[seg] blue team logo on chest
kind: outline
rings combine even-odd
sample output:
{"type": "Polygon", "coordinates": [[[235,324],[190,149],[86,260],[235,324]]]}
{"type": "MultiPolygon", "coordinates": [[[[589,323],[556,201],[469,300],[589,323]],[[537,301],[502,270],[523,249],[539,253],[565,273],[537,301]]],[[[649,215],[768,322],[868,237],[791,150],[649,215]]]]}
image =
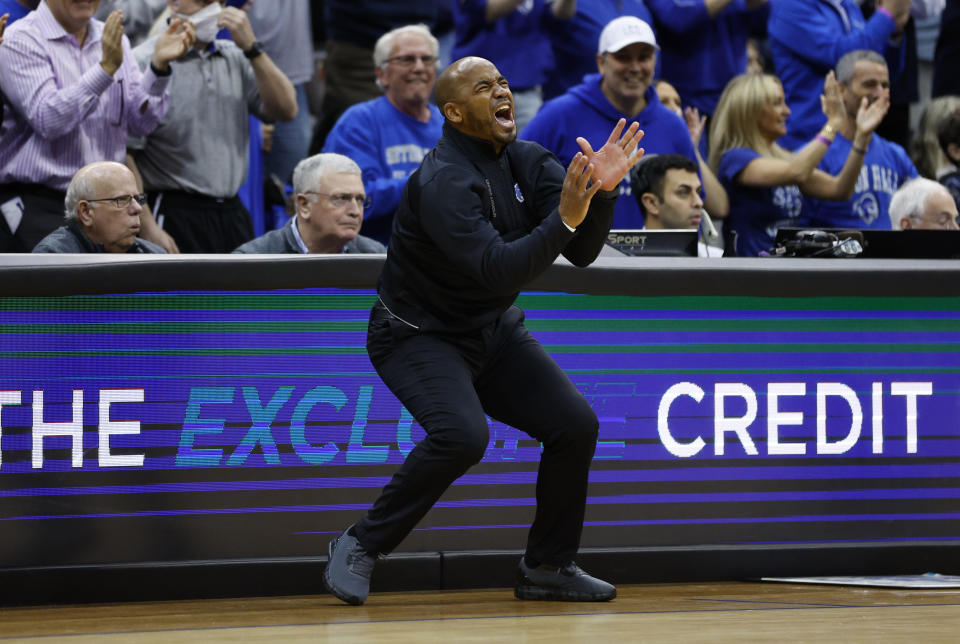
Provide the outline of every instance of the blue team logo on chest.
{"type": "Polygon", "coordinates": [[[514,187],[515,193],[516,198],[518,202],[523,203],[524,201],[524,197],[519,187],[518,183],[515,183],[514,187]]]}

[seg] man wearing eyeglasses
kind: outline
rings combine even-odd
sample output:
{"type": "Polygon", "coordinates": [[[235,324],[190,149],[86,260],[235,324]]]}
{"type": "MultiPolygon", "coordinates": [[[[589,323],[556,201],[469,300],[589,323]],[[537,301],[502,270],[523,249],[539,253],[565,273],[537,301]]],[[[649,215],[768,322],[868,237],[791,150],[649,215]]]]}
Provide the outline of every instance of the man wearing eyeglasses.
{"type": "Polygon", "coordinates": [[[958,208],[947,188],[938,182],[924,178],[916,178],[907,182],[897,190],[890,201],[889,212],[893,230],[925,229],[930,230],[958,230],[958,208]]]}
{"type": "Polygon", "coordinates": [[[340,153],[354,159],[362,169],[364,186],[371,199],[371,206],[367,212],[366,233],[384,244],[388,241],[395,212],[408,177],[419,165],[425,154],[437,143],[442,131],[442,118],[438,109],[430,100],[436,77],[438,42],[424,25],[411,25],[392,30],[378,39],[374,52],[377,82],[384,91],[384,96],[352,106],[340,118],[326,139],[323,151],[340,153]]]}
{"type": "Polygon", "coordinates": [[[293,183],[296,196],[296,213],[283,228],[271,231],[237,248],[233,253],[260,254],[308,253],[323,254],[358,253],[384,253],[386,249],[380,242],[359,234],[365,213],[371,203],[369,197],[365,192],[359,166],[348,157],[333,153],[322,153],[303,160],[294,168],[293,183]]]}
{"type": "Polygon", "coordinates": [[[146,197],[138,192],[135,177],[125,165],[115,162],[97,162],[83,167],[74,176],[67,189],[64,205],[66,224],[56,229],[39,242],[33,249],[33,253],[166,253],[162,247],[138,237],[141,228],[140,217],[146,197]]]}
{"type": "MultiPolygon", "coordinates": [[[[0,130],[0,252],[26,252],[60,224],[64,192],[76,171],[88,163],[105,160],[123,161],[128,133],[145,134],[155,128],[168,109],[167,86],[171,78],[171,63],[193,44],[194,30],[181,21],[173,21],[157,40],[157,45],[141,71],[133,59],[129,41],[123,33],[123,13],[115,10],[104,23],[93,17],[100,1],[44,0],[32,11],[6,29],[0,49],[0,90],[4,96],[2,126],[0,130]]],[[[160,241],[165,235],[144,212],[145,233],[160,241]]]]}
{"type": "MultiPolygon", "coordinates": [[[[292,120],[298,112],[295,88],[258,41],[245,11],[210,0],[167,0],[175,18],[191,22],[196,30],[196,44],[182,59],[173,63],[175,72],[170,83],[170,110],[161,124],[144,139],[131,139],[128,143],[158,224],[173,238],[181,253],[227,253],[254,237],[252,218],[237,194],[247,177],[249,148],[249,115],[268,122],[292,120]],[[215,38],[223,27],[229,31],[233,41],[215,38]]],[[[133,50],[142,67],[146,65],[157,43],[151,38],[133,50]]]]}

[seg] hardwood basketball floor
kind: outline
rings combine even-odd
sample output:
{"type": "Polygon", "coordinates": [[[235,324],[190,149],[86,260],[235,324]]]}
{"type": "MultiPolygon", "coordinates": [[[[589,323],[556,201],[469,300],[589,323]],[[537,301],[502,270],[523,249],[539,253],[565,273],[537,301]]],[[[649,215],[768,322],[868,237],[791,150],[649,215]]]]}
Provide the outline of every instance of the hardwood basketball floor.
{"type": "Polygon", "coordinates": [[[386,593],[373,594],[363,607],[346,606],[328,595],[269,598],[206,600],[13,608],[0,608],[0,642],[141,643],[170,642],[226,642],[395,643],[472,642],[625,644],[631,642],[900,642],[919,643],[960,642],[960,590],[897,590],[757,583],[622,585],[614,602],[593,604],[516,601],[509,589],[466,591],[386,593]]]}

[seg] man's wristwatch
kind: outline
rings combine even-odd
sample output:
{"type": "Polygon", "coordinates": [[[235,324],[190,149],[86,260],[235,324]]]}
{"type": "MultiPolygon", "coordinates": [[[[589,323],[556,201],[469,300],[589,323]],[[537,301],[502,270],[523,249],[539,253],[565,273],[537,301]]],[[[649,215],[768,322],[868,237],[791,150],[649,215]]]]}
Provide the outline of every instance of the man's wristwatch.
{"type": "Polygon", "coordinates": [[[251,60],[263,54],[265,50],[263,44],[259,41],[255,41],[249,49],[243,51],[243,53],[246,58],[251,60]]]}

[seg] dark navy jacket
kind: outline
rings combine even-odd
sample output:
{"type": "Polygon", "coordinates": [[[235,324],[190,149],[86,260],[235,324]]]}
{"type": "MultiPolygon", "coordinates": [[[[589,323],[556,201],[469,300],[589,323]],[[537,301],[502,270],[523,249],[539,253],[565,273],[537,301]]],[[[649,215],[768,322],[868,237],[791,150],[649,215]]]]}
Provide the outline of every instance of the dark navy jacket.
{"type": "MultiPolygon", "coordinates": [[[[102,244],[96,243],[87,237],[75,220],[71,220],[67,224],[56,229],[41,240],[31,252],[38,253],[103,253],[107,252],[102,244]]],[[[165,254],[166,250],[158,245],[138,237],[127,253],[158,254],[165,254]]]]}
{"type": "Polygon", "coordinates": [[[557,210],[565,171],[553,155],[538,144],[518,140],[505,146],[498,156],[489,142],[470,137],[445,124],[443,136],[409,180],[396,215],[387,257],[378,285],[379,295],[391,313],[423,332],[460,332],[476,330],[490,324],[511,306],[523,287],[550,266],[561,253],[576,266],[587,266],[598,256],[612,222],[616,191],[598,193],[593,199],[587,217],[574,233],[565,226],[557,210]]]}

